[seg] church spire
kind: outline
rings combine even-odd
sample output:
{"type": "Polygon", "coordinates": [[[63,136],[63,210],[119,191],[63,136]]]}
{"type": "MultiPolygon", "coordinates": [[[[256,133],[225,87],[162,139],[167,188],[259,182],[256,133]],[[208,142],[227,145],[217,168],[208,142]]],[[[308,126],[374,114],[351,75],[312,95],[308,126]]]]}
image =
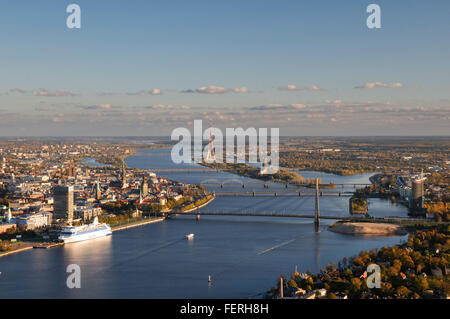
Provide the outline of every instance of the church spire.
{"type": "Polygon", "coordinates": [[[212,124],[210,121],[210,135],[209,140],[208,151],[206,159],[207,162],[216,162],[215,150],[213,142],[212,129],[212,124]]]}
{"type": "Polygon", "coordinates": [[[126,174],[125,163],[124,158],[122,158],[122,188],[127,188],[126,174]]]}
{"type": "Polygon", "coordinates": [[[9,206],[8,210],[7,219],[7,223],[10,223],[12,218],[11,208],[9,206]]]}

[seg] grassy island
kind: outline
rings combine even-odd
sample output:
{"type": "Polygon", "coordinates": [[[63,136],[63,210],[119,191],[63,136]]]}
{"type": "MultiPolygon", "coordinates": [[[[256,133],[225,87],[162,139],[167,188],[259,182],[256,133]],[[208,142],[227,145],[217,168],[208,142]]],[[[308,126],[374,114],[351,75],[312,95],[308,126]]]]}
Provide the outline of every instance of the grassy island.
{"type": "MultiPolygon", "coordinates": [[[[304,187],[315,187],[315,179],[306,179],[298,173],[285,169],[281,168],[274,174],[260,174],[260,168],[243,163],[207,163],[203,162],[201,165],[211,168],[215,169],[226,170],[238,175],[264,181],[269,181],[287,184],[304,187]]],[[[319,180],[320,188],[335,188],[336,186],[332,183],[326,184],[322,184],[321,178],[319,180]]]]}

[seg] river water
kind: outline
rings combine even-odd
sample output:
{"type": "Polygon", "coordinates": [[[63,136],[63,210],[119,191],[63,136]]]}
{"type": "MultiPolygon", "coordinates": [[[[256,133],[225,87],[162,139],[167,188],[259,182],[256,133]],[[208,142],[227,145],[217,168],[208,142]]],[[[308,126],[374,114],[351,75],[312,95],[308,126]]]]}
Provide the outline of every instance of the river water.
{"type": "MultiPolygon", "coordinates": [[[[279,275],[292,273],[297,265],[299,272],[318,271],[332,261],[336,262],[346,256],[352,256],[361,251],[399,243],[406,236],[376,237],[348,236],[331,232],[326,229],[333,221],[322,219],[319,234],[314,231],[313,220],[271,217],[205,216],[197,222],[193,216],[179,216],[162,222],[116,232],[112,236],[87,242],[75,243],[47,250],[36,249],[0,258],[0,298],[247,298],[254,297],[274,286],[279,275]],[[67,275],[66,268],[69,264],[79,264],[81,271],[81,289],[68,289],[66,283],[67,275]],[[195,239],[189,242],[183,238],[187,233],[195,233],[195,239]],[[213,282],[208,283],[209,274],[213,282]]],[[[303,214],[314,214],[314,197],[266,197],[219,197],[201,210],[212,212],[228,211],[243,212],[285,212],[303,214]]],[[[188,183],[224,183],[224,187],[207,185],[211,191],[257,191],[266,190],[254,180],[222,172],[159,172],[158,175],[188,183]],[[243,190],[241,183],[247,184],[243,190]]],[[[129,167],[144,169],[171,168],[197,168],[196,164],[173,164],[168,149],[143,150],[125,161],[129,167]]],[[[320,197],[320,215],[348,216],[348,197],[320,197]]],[[[369,213],[374,216],[407,216],[407,208],[379,199],[371,199],[369,205],[369,213]]],[[[306,178],[321,177],[324,182],[345,183],[368,183],[370,174],[360,174],[346,177],[314,172],[298,172],[306,178]]],[[[285,190],[285,186],[271,183],[268,190],[285,190]]],[[[350,190],[352,186],[342,189],[350,190]]]]}

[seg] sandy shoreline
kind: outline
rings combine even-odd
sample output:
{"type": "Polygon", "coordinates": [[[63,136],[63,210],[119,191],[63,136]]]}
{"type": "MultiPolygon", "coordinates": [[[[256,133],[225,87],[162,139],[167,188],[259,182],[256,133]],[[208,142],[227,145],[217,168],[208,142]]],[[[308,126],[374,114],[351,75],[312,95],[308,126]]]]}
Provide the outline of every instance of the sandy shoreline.
{"type": "Polygon", "coordinates": [[[344,234],[361,235],[378,235],[382,236],[389,235],[404,235],[408,232],[398,225],[385,223],[379,223],[357,222],[343,222],[345,223],[340,223],[330,226],[330,230],[335,232],[344,234]]]}

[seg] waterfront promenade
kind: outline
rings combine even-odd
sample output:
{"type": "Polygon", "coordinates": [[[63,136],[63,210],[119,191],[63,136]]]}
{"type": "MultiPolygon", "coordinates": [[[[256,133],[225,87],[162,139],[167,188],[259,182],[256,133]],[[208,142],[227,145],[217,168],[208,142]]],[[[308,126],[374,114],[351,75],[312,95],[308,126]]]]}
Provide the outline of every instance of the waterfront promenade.
{"type": "Polygon", "coordinates": [[[142,220],[128,223],[111,227],[111,232],[123,230],[150,224],[160,222],[164,220],[165,218],[166,217],[161,217],[159,218],[150,218],[146,220],[142,220]]]}

